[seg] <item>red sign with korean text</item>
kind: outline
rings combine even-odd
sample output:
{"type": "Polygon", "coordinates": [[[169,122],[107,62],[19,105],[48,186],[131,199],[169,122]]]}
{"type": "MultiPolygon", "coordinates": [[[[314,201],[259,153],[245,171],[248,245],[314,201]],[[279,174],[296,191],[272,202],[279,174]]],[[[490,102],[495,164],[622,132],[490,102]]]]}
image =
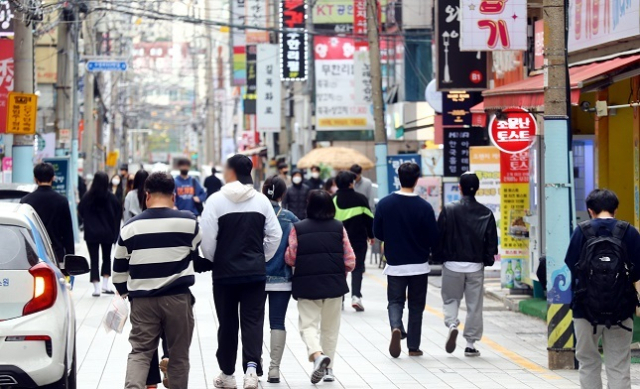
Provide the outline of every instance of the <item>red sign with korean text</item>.
{"type": "Polygon", "coordinates": [[[0,42],[0,133],[6,133],[6,123],[8,104],[8,100],[9,92],[13,91],[14,79],[14,44],[13,40],[3,39],[0,42]]]}
{"type": "Polygon", "coordinates": [[[534,69],[541,69],[544,64],[544,20],[537,20],[534,25],[534,69]]]}
{"type": "Polygon", "coordinates": [[[513,154],[502,152],[500,154],[500,183],[529,183],[529,151],[525,151],[513,154]]]}
{"type": "Polygon", "coordinates": [[[519,153],[528,150],[535,140],[535,136],[537,132],[537,125],[534,115],[522,108],[507,108],[502,111],[502,117],[493,116],[489,124],[489,133],[492,143],[503,152],[511,154],[519,153]]]}

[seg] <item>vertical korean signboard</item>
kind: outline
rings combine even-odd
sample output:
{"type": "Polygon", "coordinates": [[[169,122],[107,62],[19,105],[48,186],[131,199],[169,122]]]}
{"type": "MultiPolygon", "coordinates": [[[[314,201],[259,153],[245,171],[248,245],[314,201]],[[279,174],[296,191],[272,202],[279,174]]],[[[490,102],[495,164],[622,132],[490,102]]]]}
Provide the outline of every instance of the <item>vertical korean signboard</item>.
{"type": "Polygon", "coordinates": [[[316,130],[363,130],[371,128],[373,120],[369,104],[357,102],[355,98],[354,59],[355,48],[353,39],[337,37],[316,36],[314,42],[316,93],[316,130]]]}
{"type": "Polygon", "coordinates": [[[503,50],[524,51],[528,50],[527,43],[527,0],[511,0],[507,1],[481,0],[478,5],[477,0],[461,0],[461,26],[460,49],[464,51],[486,51],[503,50]]]}
{"type": "Polygon", "coordinates": [[[436,5],[437,73],[437,90],[455,90],[478,91],[487,89],[488,85],[486,52],[462,52],[460,46],[461,23],[460,0],[437,0],[436,5]]]}
{"type": "Polygon", "coordinates": [[[244,98],[244,113],[247,114],[252,115],[256,113],[256,101],[257,79],[256,69],[257,61],[257,45],[246,45],[246,94],[244,98]]]}
{"type": "Polygon", "coordinates": [[[299,81],[306,80],[307,76],[307,44],[306,21],[306,6],[304,0],[280,0],[280,27],[283,32],[280,34],[281,72],[281,79],[288,81],[299,81]]]}
{"type": "Polygon", "coordinates": [[[13,57],[14,51],[14,40],[2,39],[0,42],[0,133],[6,132],[7,113],[9,93],[13,91],[14,79],[14,61],[13,57]]]}
{"type": "Polygon", "coordinates": [[[354,95],[356,103],[365,104],[372,104],[372,91],[371,70],[369,52],[360,50],[354,53],[354,95]]]}
{"type": "MultiPolygon", "coordinates": [[[[237,28],[233,28],[231,37],[233,46],[232,61],[232,85],[241,86],[246,84],[246,41],[245,30],[237,28]]],[[[232,0],[231,11],[231,21],[233,25],[240,26],[245,26],[245,0],[232,0]]]]}
{"type": "Polygon", "coordinates": [[[458,177],[469,170],[470,160],[470,156],[469,147],[476,146],[482,145],[483,139],[482,132],[476,129],[466,128],[444,128],[444,177],[458,177]]]}
{"type": "Polygon", "coordinates": [[[265,30],[268,26],[268,0],[245,0],[245,24],[248,28],[246,31],[246,44],[269,43],[269,33],[265,30]],[[255,29],[251,29],[251,27],[256,27],[255,29]]]}
{"type": "Polygon", "coordinates": [[[354,10],[353,13],[353,30],[355,37],[355,44],[356,48],[367,47],[368,43],[366,38],[367,34],[367,0],[354,0],[353,5],[354,10]]]}
{"type": "Polygon", "coordinates": [[[257,128],[257,132],[279,132],[281,125],[281,87],[279,77],[279,54],[278,45],[272,44],[261,44],[257,46],[257,62],[256,66],[257,80],[257,98],[256,102],[257,128]]]}

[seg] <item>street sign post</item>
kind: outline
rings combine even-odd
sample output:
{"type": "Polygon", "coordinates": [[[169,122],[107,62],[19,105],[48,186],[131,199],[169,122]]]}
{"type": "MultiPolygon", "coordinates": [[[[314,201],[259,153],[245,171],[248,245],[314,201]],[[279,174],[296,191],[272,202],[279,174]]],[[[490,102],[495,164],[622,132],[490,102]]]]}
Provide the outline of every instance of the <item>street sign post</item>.
{"type": "Polygon", "coordinates": [[[37,104],[38,96],[34,94],[21,93],[17,92],[10,92],[8,100],[6,132],[10,134],[23,135],[34,135],[36,131],[36,126],[37,104]]]}
{"type": "Polygon", "coordinates": [[[89,72],[124,72],[128,70],[128,64],[126,60],[113,60],[101,59],[99,60],[96,59],[92,60],[87,60],[86,67],[89,72]]]}

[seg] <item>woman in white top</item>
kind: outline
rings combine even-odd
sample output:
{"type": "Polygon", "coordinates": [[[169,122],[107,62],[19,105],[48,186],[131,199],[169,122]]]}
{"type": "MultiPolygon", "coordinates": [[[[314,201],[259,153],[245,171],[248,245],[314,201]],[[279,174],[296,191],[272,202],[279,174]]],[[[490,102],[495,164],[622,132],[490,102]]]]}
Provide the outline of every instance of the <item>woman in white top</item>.
{"type": "Polygon", "coordinates": [[[135,175],[133,182],[133,188],[126,196],[124,204],[124,211],[123,216],[125,224],[132,218],[141,213],[146,207],[145,201],[146,195],[144,188],[145,183],[149,173],[144,170],[139,170],[135,175]]]}

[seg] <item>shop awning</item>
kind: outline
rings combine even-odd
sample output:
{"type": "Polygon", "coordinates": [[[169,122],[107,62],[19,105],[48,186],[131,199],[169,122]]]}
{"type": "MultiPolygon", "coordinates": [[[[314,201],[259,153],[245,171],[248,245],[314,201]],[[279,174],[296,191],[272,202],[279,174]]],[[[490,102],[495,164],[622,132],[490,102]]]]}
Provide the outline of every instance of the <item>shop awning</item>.
{"type": "Polygon", "coordinates": [[[484,102],[481,102],[470,109],[472,116],[472,126],[477,127],[486,127],[487,121],[487,116],[484,109],[484,102]]]}
{"type": "MultiPolygon", "coordinates": [[[[500,109],[508,107],[519,107],[532,108],[544,105],[544,79],[543,75],[537,75],[520,81],[489,90],[483,92],[484,102],[484,109],[500,109]]],[[[581,89],[587,85],[613,76],[612,72],[640,61],[640,55],[628,56],[630,57],[617,58],[602,62],[573,67],[569,69],[570,78],[571,100],[571,104],[579,104],[581,89]]]]}

